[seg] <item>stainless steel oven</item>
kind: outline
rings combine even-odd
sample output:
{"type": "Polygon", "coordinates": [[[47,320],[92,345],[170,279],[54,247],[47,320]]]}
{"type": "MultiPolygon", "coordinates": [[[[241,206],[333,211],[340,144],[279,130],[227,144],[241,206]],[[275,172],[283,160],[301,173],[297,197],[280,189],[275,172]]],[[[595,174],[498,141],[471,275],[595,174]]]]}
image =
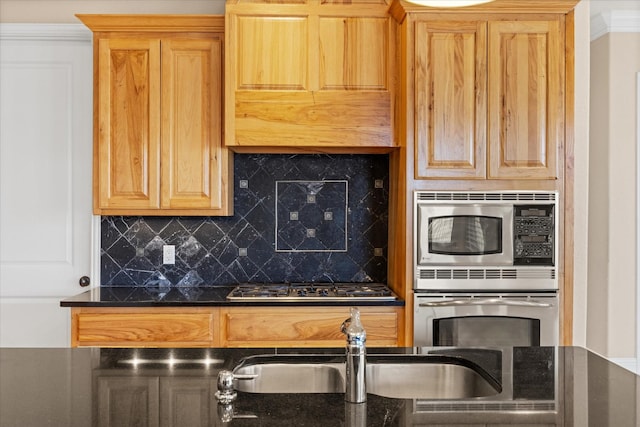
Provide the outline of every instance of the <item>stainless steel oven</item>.
{"type": "Polygon", "coordinates": [[[504,346],[554,346],[559,344],[559,320],[558,297],[556,292],[522,293],[499,293],[495,292],[467,293],[448,292],[437,293],[415,292],[414,297],[414,346],[467,346],[471,347],[504,346]]]}
{"type": "Polygon", "coordinates": [[[557,257],[558,199],[556,192],[519,190],[488,192],[438,192],[418,191],[414,193],[414,344],[419,346],[554,346],[559,344],[559,327],[557,257]]]}

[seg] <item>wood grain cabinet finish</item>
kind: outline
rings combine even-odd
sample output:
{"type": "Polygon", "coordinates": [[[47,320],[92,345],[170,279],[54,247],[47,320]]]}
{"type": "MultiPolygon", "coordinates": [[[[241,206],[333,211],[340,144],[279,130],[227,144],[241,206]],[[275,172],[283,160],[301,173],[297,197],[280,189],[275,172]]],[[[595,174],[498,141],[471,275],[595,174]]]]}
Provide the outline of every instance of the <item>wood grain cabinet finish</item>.
{"type": "Polygon", "coordinates": [[[504,15],[501,20],[474,19],[443,20],[416,13],[407,29],[412,28],[414,37],[412,66],[415,70],[413,111],[415,123],[415,178],[421,179],[556,179],[558,175],[558,152],[564,149],[564,16],[546,16],[539,20],[516,20],[504,15]]]}
{"type": "Polygon", "coordinates": [[[175,17],[175,22],[169,21],[170,16],[79,15],[80,19],[94,32],[94,214],[123,215],[232,215],[231,155],[222,143],[222,125],[224,22],[222,16],[175,17]]]}
{"type": "MultiPolygon", "coordinates": [[[[294,307],[279,310],[271,308],[234,307],[221,310],[221,346],[228,347],[340,347],[345,344],[345,337],[340,330],[341,323],[349,316],[349,308],[330,307],[306,308],[294,307]]],[[[361,319],[367,334],[367,346],[397,346],[399,342],[399,329],[403,315],[401,308],[360,307],[361,319]]]]}
{"type": "Polygon", "coordinates": [[[217,314],[215,309],[199,308],[72,308],[71,314],[72,320],[71,343],[72,347],[85,346],[114,347],[214,347],[216,342],[217,314]]]}
{"type": "Polygon", "coordinates": [[[416,175],[421,178],[484,178],[486,174],[486,23],[474,21],[467,22],[453,21],[419,21],[415,22],[415,103],[416,175]]]}
{"type": "Polygon", "coordinates": [[[489,21],[488,26],[488,104],[489,178],[510,179],[554,179],[558,176],[557,163],[558,148],[564,149],[564,96],[565,68],[564,19],[559,18],[540,21],[489,21]]]}
{"type": "Polygon", "coordinates": [[[232,0],[226,2],[226,40],[227,52],[225,82],[225,143],[236,151],[279,151],[311,149],[315,147],[328,152],[343,149],[379,149],[386,152],[394,146],[395,22],[387,13],[388,6],[385,1],[355,0],[346,4],[316,0],[289,2],[242,2],[232,0]]]}
{"type": "MultiPolygon", "coordinates": [[[[72,307],[71,312],[71,347],[91,346],[102,347],[328,347],[342,347],[346,339],[340,331],[341,324],[349,315],[349,307],[273,307],[168,307],[120,308],[72,307]]],[[[397,346],[401,342],[400,330],[404,317],[403,307],[360,307],[362,321],[367,333],[367,343],[371,346],[397,346]]]]}

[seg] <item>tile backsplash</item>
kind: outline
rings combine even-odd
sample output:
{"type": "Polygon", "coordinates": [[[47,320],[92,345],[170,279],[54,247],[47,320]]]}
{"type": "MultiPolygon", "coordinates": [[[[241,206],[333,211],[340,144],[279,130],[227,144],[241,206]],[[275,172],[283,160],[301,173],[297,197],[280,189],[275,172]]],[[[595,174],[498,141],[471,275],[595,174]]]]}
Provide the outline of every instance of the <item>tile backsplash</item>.
{"type": "Polygon", "coordinates": [[[388,155],[288,155],[236,154],[234,160],[234,217],[148,217],[106,216],[101,219],[101,286],[207,286],[230,285],[245,282],[386,282],[387,265],[388,195],[388,155]],[[175,245],[175,264],[163,264],[163,245],[175,245]]]}

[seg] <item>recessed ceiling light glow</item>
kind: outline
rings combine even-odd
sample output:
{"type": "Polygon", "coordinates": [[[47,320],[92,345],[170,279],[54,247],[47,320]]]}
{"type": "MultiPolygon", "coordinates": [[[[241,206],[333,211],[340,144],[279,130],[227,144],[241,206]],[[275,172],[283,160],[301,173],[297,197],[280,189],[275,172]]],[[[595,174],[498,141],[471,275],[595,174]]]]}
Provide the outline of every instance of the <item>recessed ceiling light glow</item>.
{"type": "Polygon", "coordinates": [[[424,6],[435,7],[460,7],[471,6],[486,3],[493,1],[494,0],[405,0],[411,3],[424,6]]]}

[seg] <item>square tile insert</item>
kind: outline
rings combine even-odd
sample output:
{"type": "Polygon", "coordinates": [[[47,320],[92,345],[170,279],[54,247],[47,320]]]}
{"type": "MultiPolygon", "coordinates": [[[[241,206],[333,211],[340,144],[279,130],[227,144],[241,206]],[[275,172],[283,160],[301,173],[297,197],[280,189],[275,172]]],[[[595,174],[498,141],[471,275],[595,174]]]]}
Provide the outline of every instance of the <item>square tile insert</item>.
{"type": "Polygon", "coordinates": [[[347,246],[348,180],[326,180],[324,181],[276,181],[276,227],[275,246],[277,252],[347,252],[347,246]]]}

